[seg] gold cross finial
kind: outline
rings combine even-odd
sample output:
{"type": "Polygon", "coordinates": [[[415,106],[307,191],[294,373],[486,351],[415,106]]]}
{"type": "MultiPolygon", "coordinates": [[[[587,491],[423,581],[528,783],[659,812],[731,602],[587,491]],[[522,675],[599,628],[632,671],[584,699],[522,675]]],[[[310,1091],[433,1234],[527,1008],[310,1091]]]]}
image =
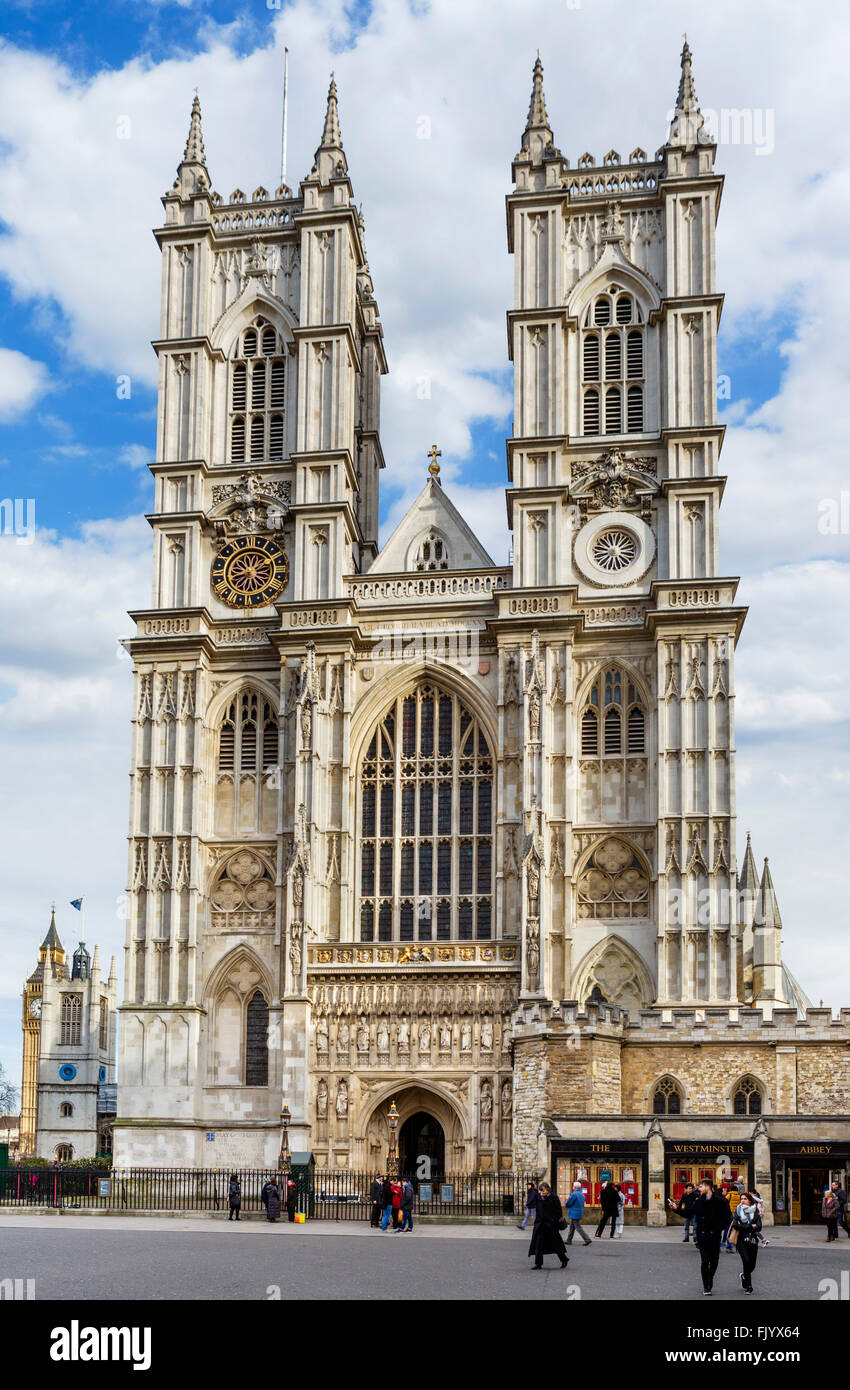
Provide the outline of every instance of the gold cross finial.
{"type": "Polygon", "coordinates": [[[440,468],[437,459],[441,457],[441,452],[434,443],[426,455],[431,459],[428,471],[435,480],[439,480],[440,468]]]}

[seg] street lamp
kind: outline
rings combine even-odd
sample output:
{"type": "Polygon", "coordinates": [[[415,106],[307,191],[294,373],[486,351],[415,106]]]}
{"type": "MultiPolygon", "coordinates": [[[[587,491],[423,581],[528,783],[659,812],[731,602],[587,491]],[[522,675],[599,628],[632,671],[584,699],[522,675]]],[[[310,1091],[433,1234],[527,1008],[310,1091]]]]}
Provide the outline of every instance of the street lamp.
{"type": "Polygon", "coordinates": [[[393,1099],[388,1112],[389,1137],[389,1147],[387,1157],[387,1175],[391,1178],[399,1176],[399,1160],[396,1137],[399,1120],[397,1108],[393,1099]]]}
{"type": "Polygon", "coordinates": [[[291,1114],[288,1105],[284,1102],[281,1112],[281,1119],[282,1133],[278,1167],[280,1172],[288,1176],[291,1170],[291,1157],[288,1136],[288,1127],[291,1120],[291,1114]]]}

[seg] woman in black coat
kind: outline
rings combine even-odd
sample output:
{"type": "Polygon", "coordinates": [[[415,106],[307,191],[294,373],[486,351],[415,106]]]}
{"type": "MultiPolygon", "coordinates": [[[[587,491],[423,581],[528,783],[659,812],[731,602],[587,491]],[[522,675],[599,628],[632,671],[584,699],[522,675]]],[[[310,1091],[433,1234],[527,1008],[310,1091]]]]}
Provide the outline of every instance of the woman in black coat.
{"type": "Polygon", "coordinates": [[[741,1259],[742,1267],[740,1278],[743,1290],[748,1293],[753,1293],[752,1276],[756,1263],[759,1245],[759,1234],[762,1224],[757,1202],[751,1193],[746,1192],[741,1198],[732,1220],[732,1228],[737,1231],[737,1251],[741,1259]]]}
{"type": "Polygon", "coordinates": [[[228,1220],[234,1220],[239,1221],[240,1217],[241,1199],[241,1185],[237,1173],[232,1173],[229,1180],[228,1196],[229,1204],[229,1215],[228,1220]]]}
{"type": "Polygon", "coordinates": [[[557,1195],[552,1192],[549,1183],[540,1183],[537,1195],[534,1225],[528,1254],[535,1257],[534,1269],[543,1269],[543,1256],[550,1253],[558,1256],[561,1268],[566,1268],[568,1261],[561,1232],[564,1221],[561,1203],[557,1195]]]}

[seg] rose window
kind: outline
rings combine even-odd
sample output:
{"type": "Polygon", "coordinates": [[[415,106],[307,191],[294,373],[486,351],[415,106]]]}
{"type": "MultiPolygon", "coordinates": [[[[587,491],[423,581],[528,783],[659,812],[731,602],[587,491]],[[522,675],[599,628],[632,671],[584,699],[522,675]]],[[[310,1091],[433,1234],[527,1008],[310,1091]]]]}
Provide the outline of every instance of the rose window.
{"type": "Polygon", "coordinates": [[[609,573],[621,571],[634,562],[638,555],[639,547],[636,537],[625,529],[614,528],[601,532],[593,542],[590,548],[591,557],[597,566],[609,573]]]}

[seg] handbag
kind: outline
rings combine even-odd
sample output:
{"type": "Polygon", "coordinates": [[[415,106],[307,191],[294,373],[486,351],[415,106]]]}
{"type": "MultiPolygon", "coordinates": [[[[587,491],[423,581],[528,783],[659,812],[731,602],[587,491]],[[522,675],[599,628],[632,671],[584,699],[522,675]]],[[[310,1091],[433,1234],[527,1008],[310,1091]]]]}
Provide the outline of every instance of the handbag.
{"type": "Polygon", "coordinates": [[[738,1241],[740,1227],[733,1224],[731,1228],[727,1233],[727,1244],[734,1246],[736,1246],[738,1241]]]}
{"type": "Polygon", "coordinates": [[[565,1218],[563,1216],[558,1220],[557,1230],[562,1231],[566,1229],[568,1224],[565,1218]]]}

